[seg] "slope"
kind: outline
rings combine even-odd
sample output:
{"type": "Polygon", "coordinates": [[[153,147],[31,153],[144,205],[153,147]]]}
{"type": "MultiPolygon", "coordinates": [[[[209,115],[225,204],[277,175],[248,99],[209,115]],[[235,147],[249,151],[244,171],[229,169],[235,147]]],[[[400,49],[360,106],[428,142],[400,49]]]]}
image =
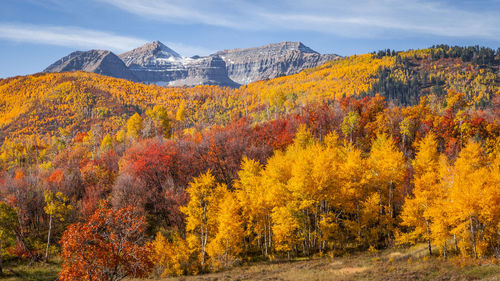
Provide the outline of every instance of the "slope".
{"type": "Polygon", "coordinates": [[[343,97],[360,97],[380,94],[396,104],[416,104],[422,95],[434,94],[439,97],[450,91],[465,93],[470,103],[480,107],[487,106],[500,95],[499,54],[485,55],[481,48],[465,48],[441,46],[429,49],[404,52],[384,51],[376,53],[348,57],[325,63],[321,66],[303,71],[298,74],[252,83],[235,90],[216,86],[176,87],[159,87],[84,72],[46,73],[5,79],[0,81],[0,128],[2,139],[34,134],[42,135],[59,133],[59,127],[74,135],[80,131],[86,131],[93,125],[102,126],[105,131],[117,129],[134,112],[142,113],[155,105],[164,105],[173,120],[179,107],[183,105],[186,117],[182,122],[181,128],[202,128],[216,124],[225,124],[233,118],[247,117],[254,122],[260,122],[298,111],[308,104],[336,102],[343,97]]]}

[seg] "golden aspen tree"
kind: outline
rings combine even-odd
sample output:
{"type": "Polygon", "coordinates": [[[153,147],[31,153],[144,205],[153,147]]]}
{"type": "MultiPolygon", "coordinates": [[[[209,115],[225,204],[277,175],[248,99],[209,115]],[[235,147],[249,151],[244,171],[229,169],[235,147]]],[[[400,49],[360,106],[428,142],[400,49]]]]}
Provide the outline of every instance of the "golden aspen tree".
{"type": "Polygon", "coordinates": [[[115,137],[115,139],[117,143],[121,143],[125,142],[126,138],[126,131],[124,129],[120,129],[122,130],[117,131],[115,137]]]}
{"type": "Polygon", "coordinates": [[[439,160],[439,166],[437,172],[439,175],[440,184],[435,185],[432,191],[432,204],[428,206],[425,215],[431,219],[430,230],[430,238],[435,245],[439,246],[444,257],[447,258],[447,243],[451,236],[451,230],[453,223],[449,216],[450,208],[449,189],[453,181],[452,169],[446,156],[444,155],[440,155],[439,160]]]}
{"type": "Polygon", "coordinates": [[[305,124],[300,124],[298,128],[294,139],[294,143],[291,147],[292,149],[296,147],[301,148],[303,148],[315,142],[312,134],[310,130],[308,130],[305,124]]]}
{"type": "Polygon", "coordinates": [[[368,195],[369,191],[367,187],[366,160],[362,158],[362,151],[350,145],[342,150],[344,155],[342,164],[339,168],[341,176],[341,187],[339,193],[341,194],[337,197],[340,204],[340,210],[353,214],[352,219],[347,218],[342,221],[345,225],[357,242],[363,244],[367,243],[367,239],[365,234],[369,226],[362,223],[362,202],[368,195]]]}
{"type": "Polygon", "coordinates": [[[454,180],[449,192],[450,200],[450,212],[449,214],[453,221],[454,226],[452,230],[453,234],[457,235],[460,240],[458,245],[463,255],[471,254],[475,258],[483,256],[487,248],[484,235],[487,228],[491,226],[490,206],[493,206],[499,202],[494,202],[495,196],[489,193],[493,190],[493,194],[498,192],[497,188],[487,186],[489,174],[487,163],[487,159],[480,144],[471,140],[470,139],[460,153],[454,165],[454,180]]]}
{"type": "Polygon", "coordinates": [[[368,162],[371,184],[375,191],[379,197],[379,234],[380,242],[383,238],[390,240],[390,234],[393,230],[395,221],[395,210],[394,201],[403,182],[406,170],[405,165],[405,160],[403,155],[396,147],[391,137],[385,134],[378,134],[372,145],[368,162]]]}
{"type": "Polygon", "coordinates": [[[159,231],[155,238],[149,245],[152,250],[151,260],[156,266],[157,275],[162,277],[173,276],[179,276],[184,274],[195,273],[195,271],[191,270],[189,248],[187,242],[176,233],[173,234],[171,241],[167,240],[159,231]]]}
{"type": "Polygon", "coordinates": [[[404,118],[400,123],[399,127],[402,138],[402,140],[403,152],[406,148],[406,140],[411,137],[411,120],[408,118],[404,118]]]}
{"type": "Polygon", "coordinates": [[[199,253],[200,264],[202,269],[205,269],[207,258],[207,245],[217,232],[217,224],[218,204],[220,197],[228,187],[216,183],[215,178],[209,169],[205,174],[202,174],[191,182],[186,190],[189,195],[189,203],[180,209],[186,216],[186,222],[187,242],[192,252],[199,253]]]}
{"type": "Polygon", "coordinates": [[[128,120],[126,124],[127,132],[127,137],[135,139],[137,139],[142,129],[143,124],[143,120],[141,116],[137,113],[133,114],[128,120]]]}
{"type": "Polygon", "coordinates": [[[256,242],[260,245],[261,238],[266,236],[268,232],[264,231],[266,223],[264,218],[268,217],[272,209],[266,197],[266,192],[261,183],[261,176],[262,166],[257,161],[243,157],[240,170],[238,173],[238,178],[234,184],[235,192],[242,209],[242,216],[245,220],[246,229],[245,236],[247,237],[251,244],[256,242]]]}
{"type": "Polygon", "coordinates": [[[349,136],[349,142],[352,143],[353,141],[353,133],[358,125],[360,121],[360,117],[358,113],[354,111],[350,111],[344,118],[344,119],[341,125],[341,129],[345,137],[349,136]]]}
{"type": "Polygon", "coordinates": [[[242,252],[242,243],[244,238],[243,223],[241,216],[241,207],[235,195],[230,191],[226,189],[222,195],[221,193],[222,198],[219,204],[217,219],[217,233],[208,245],[207,250],[208,255],[210,256],[211,264],[214,268],[228,267],[234,264],[237,260],[238,255],[242,252]]]}
{"type": "Polygon", "coordinates": [[[339,136],[334,132],[327,134],[323,141],[320,152],[316,155],[312,154],[312,167],[311,176],[316,187],[316,204],[313,209],[315,238],[317,242],[313,241],[317,246],[320,252],[327,250],[328,242],[338,230],[338,225],[335,221],[337,214],[335,211],[339,212],[339,202],[341,198],[341,186],[342,184],[341,169],[343,165],[343,152],[340,147],[339,136]],[[333,213],[331,210],[335,210],[333,213]]]}
{"type": "MultiPolygon", "coordinates": [[[[265,256],[267,256],[273,248],[279,248],[277,245],[279,238],[275,241],[274,236],[274,228],[275,224],[274,219],[279,208],[285,208],[286,203],[292,200],[289,190],[287,188],[287,183],[291,176],[291,169],[293,160],[284,152],[276,151],[274,155],[269,159],[265,168],[262,172],[261,183],[264,192],[266,211],[262,222],[263,230],[263,248],[265,256]]],[[[285,215],[284,209],[280,212],[285,215]]]]}
{"type": "Polygon", "coordinates": [[[100,149],[100,150],[104,152],[107,151],[113,147],[113,141],[112,137],[108,134],[106,134],[103,138],[101,142],[100,149]]]}
{"type": "Polygon", "coordinates": [[[431,132],[417,144],[417,152],[412,164],[414,169],[414,185],[412,197],[407,197],[404,203],[401,215],[402,225],[411,227],[412,231],[401,237],[401,241],[414,243],[420,240],[427,241],[429,254],[432,255],[431,240],[431,225],[432,221],[428,210],[433,205],[436,198],[434,193],[440,183],[439,164],[439,155],[437,151],[437,142],[433,134],[431,132]]]}
{"type": "MultiPolygon", "coordinates": [[[[315,207],[319,205],[319,199],[317,186],[312,176],[313,161],[313,157],[320,157],[321,151],[318,145],[312,145],[308,146],[298,146],[293,149],[288,150],[287,153],[293,161],[291,167],[291,176],[286,185],[286,191],[289,195],[289,199],[283,207],[277,212],[273,212],[273,220],[275,224],[272,232],[283,232],[287,227],[279,224],[286,222],[290,219],[284,218],[275,219],[280,215],[289,216],[293,216],[300,229],[292,232],[294,228],[290,228],[290,234],[294,233],[302,244],[302,250],[304,255],[310,255],[313,240],[315,235],[313,222],[310,217],[314,212],[315,207]]],[[[275,235],[279,241],[287,239],[279,239],[284,235],[275,235]]],[[[286,242],[290,243],[291,240],[286,242]]]]}
{"type": "Polygon", "coordinates": [[[180,122],[184,121],[184,120],[186,116],[186,106],[185,102],[182,102],[179,106],[176,112],[176,121],[180,122]]]}
{"type": "Polygon", "coordinates": [[[72,210],[72,206],[69,203],[69,199],[65,195],[60,192],[54,194],[51,190],[46,190],[44,194],[45,201],[45,205],[44,210],[47,215],[49,215],[49,228],[47,238],[47,242],[45,256],[45,261],[47,262],[49,258],[49,251],[51,235],[53,224],[53,220],[55,219],[60,221],[64,221],[64,217],[72,210]]]}
{"type": "Polygon", "coordinates": [[[156,105],[152,108],[147,110],[146,113],[147,116],[152,119],[155,124],[156,134],[156,135],[165,137],[166,138],[170,137],[171,126],[170,121],[168,114],[168,112],[166,108],[160,105],[156,105]]]}
{"type": "MultiPolygon", "coordinates": [[[[484,188],[485,200],[484,208],[482,214],[483,219],[485,222],[484,235],[484,241],[481,245],[481,252],[485,254],[489,254],[498,256],[500,253],[500,194],[499,190],[500,184],[500,146],[497,146],[495,150],[491,154],[491,162],[488,168],[489,172],[484,188]]],[[[500,141],[500,137],[497,137],[497,141],[500,141]]]]}
{"type": "Polygon", "coordinates": [[[297,236],[297,232],[300,227],[299,223],[298,218],[295,214],[294,206],[291,206],[287,205],[274,208],[271,216],[274,223],[272,229],[275,249],[280,252],[284,252],[287,253],[290,259],[290,253],[300,242],[297,236]]]}

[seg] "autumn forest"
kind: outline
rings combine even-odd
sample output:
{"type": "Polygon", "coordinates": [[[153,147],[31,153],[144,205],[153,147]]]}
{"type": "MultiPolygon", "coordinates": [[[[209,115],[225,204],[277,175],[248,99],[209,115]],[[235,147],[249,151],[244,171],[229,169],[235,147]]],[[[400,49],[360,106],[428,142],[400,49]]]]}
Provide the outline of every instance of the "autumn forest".
{"type": "Polygon", "coordinates": [[[59,266],[58,280],[120,280],[126,278],[158,278],[216,272],[251,262],[304,259],[327,255],[338,256],[423,244],[429,256],[472,263],[498,262],[500,257],[500,51],[476,46],[462,47],[439,45],[426,49],[403,51],[386,50],[342,58],[296,74],[256,82],[234,89],[216,86],[170,87],[147,85],[86,72],[44,73],[0,79],[0,274],[12,265],[54,263],[59,266]]]}

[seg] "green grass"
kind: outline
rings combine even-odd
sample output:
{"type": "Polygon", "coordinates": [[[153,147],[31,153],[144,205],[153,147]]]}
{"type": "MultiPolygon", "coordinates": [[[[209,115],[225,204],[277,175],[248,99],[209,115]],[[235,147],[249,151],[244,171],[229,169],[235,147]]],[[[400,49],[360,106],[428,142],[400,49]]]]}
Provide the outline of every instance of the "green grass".
{"type": "Polygon", "coordinates": [[[57,279],[58,272],[60,271],[60,263],[36,263],[32,265],[25,263],[22,264],[12,265],[7,264],[4,268],[4,274],[0,276],[0,280],[11,281],[53,281],[57,279]]]}

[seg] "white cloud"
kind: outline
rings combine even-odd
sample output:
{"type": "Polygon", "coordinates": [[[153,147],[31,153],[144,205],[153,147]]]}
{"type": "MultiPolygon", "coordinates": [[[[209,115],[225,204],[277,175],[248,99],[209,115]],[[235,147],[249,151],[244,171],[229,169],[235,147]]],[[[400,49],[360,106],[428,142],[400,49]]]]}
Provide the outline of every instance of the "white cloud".
{"type": "Polygon", "coordinates": [[[442,2],[446,0],[377,0],[352,0],[348,1],[338,0],[277,0],[273,1],[229,0],[95,0],[109,4],[136,15],[151,19],[182,24],[201,24],[226,27],[236,29],[259,30],[303,30],[354,37],[367,37],[421,35],[432,35],[458,37],[484,38],[497,40],[500,36],[500,17],[498,17],[498,1],[485,4],[473,11],[454,2],[442,2]]]}
{"type": "Polygon", "coordinates": [[[0,38],[12,41],[62,46],[68,47],[96,49],[98,48],[116,51],[126,51],[144,44],[146,40],[133,37],[122,36],[111,33],[74,27],[48,26],[4,23],[0,23],[0,38]]]}
{"type": "MultiPolygon", "coordinates": [[[[140,38],[117,35],[112,33],[75,27],[50,26],[6,23],[0,23],[0,39],[12,41],[61,46],[74,48],[93,49],[104,49],[113,51],[119,53],[131,50],[148,42],[140,38]]],[[[181,43],[173,42],[163,42],[167,45],[184,56],[203,55],[208,55],[214,51],[198,46],[192,46],[181,43]]]]}
{"type": "Polygon", "coordinates": [[[234,28],[246,28],[251,25],[256,26],[258,22],[250,18],[254,13],[262,10],[257,5],[240,0],[231,1],[227,0],[205,0],[201,1],[197,0],[95,0],[97,1],[107,3],[128,12],[142,16],[146,18],[174,23],[185,24],[202,24],[234,28]]]}

